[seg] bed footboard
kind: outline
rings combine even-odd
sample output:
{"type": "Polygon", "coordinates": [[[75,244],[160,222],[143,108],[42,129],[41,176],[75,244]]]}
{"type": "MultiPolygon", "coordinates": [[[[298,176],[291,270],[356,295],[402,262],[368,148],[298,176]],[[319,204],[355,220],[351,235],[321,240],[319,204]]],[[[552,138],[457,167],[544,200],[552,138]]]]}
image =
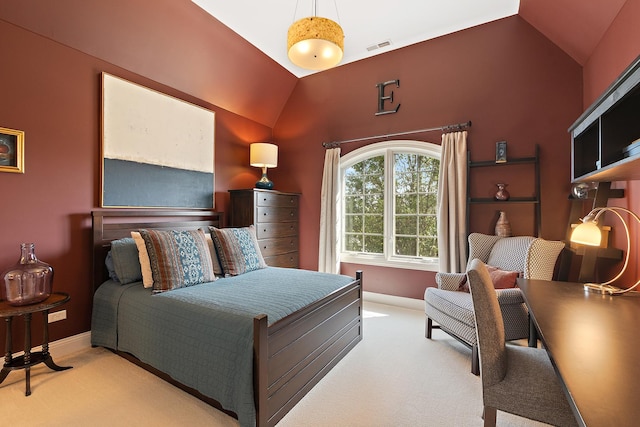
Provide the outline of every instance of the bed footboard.
{"type": "Polygon", "coordinates": [[[362,338],[362,271],[357,271],[355,281],[300,311],[294,313],[269,326],[267,316],[261,315],[254,318],[254,392],[256,404],[256,423],[258,427],[273,426],[347,354],[362,338]]]}

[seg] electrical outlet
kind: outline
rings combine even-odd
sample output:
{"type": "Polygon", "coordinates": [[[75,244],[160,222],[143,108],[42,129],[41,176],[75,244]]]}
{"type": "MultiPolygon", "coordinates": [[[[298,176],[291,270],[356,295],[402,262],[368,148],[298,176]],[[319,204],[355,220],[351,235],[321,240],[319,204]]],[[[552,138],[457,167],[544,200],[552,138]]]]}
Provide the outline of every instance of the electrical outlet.
{"type": "Polygon", "coordinates": [[[63,320],[67,318],[66,314],[66,310],[62,310],[51,313],[48,314],[48,323],[52,323],[54,322],[63,320]]]}

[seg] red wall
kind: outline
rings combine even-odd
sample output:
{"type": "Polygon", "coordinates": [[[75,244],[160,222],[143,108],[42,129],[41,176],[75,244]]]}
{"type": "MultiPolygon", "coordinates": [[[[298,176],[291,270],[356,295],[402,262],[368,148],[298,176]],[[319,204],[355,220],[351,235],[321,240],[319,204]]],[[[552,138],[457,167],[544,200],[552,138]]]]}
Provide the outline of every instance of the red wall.
{"type": "MultiPolygon", "coordinates": [[[[564,239],[569,209],[567,198],[570,186],[570,140],[567,129],[582,111],[581,67],[567,55],[523,20],[515,16],[340,67],[300,79],[273,131],[283,153],[278,168],[269,174],[277,182],[287,181],[286,177],[295,177],[286,190],[301,191],[301,266],[310,269],[317,268],[320,196],[324,151],[321,142],[426,128],[472,120],[473,125],[469,130],[469,148],[473,160],[490,160],[495,158],[495,142],[507,140],[509,157],[532,156],[535,143],[540,145],[542,178],[542,236],[549,239],[564,239]],[[377,106],[377,82],[400,79],[400,88],[394,88],[394,102],[402,105],[397,114],[374,116],[377,106]]],[[[357,266],[365,271],[365,290],[422,299],[425,287],[434,285],[434,273],[365,266],[357,266]]],[[[495,192],[495,183],[506,179],[513,196],[531,191],[532,174],[516,172],[516,176],[503,177],[504,169],[493,172],[484,185],[475,189],[479,198],[495,192]]],[[[470,230],[492,233],[496,218],[496,206],[488,205],[481,209],[474,208],[470,230]]],[[[525,233],[533,222],[533,209],[515,212],[510,218],[515,233],[525,233]]],[[[440,143],[441,134],[437,132],[417,136],[427,141],[440,143]]],[[[362,142],[342,146],[342,154],[359,147],[362,142]]],[[[348,271],[355,266],[345,266],[348,271]]]]}
{"type": "MultiPolygon", "coordinates": [[[[584,109],[588,108],[607,88],[611,83],[615,81],[622,71],[640,55],[640,27],[637,22],[640,15],[640,0],[627,0],[620,12],[602,39],[584,68],[584,109]]],[[[640,232],[640,228],[636,222],[632,220],[630,224],[631,241],[630,264],[620,283],[629,285],[634,284],[640,276],[638,236],[640,232]]],[[[611,200],[609,205],[625,207],[640,214],[640,181],[627,181],[614,183],[615,188],[625,188],[626,196],[624,200],[611,200]]],[[[618,220],[609,218],[607,222],[613,227],[614,241],[613,246],[620,248],[626,248],[626,241],[621,225],[618,220]]],[[[600,280],[607,280],[614,276],[621,266],[618,264],[604,270],[600,275],[600,280]]]]}
{"type": "MultiPolygon", "coordinates": [[[[25,131],[25,174],[0,173],[0,270],[6,269],[19,259],[21,242],[35,242],[37,257],[53,266],[55,271],[54,290],[71,293],[71,300],[66,306],[68,320],[52,324],[50,330],[52,340],[89,331],[92,300],[91,249],[91,211],[100,204],[100,110],[101,72],[107,72],[215,111],[216,209],[226,212],[229,197],[226,189],[252,187],[259,176],[259,170],[248,166],[248,146],[250,142],[271,138],[271,128],[223,109],[167,86],[4,21],[0,19],[0,50],[4,58],[0,73],[0,126],[25,131]]],[[[22,336],[22,322],[14,322],[14,347],[21,350],[22,336]]],[[[33,340],[40,340],[40,321],[34,323],[33,340]]],[[[172,69],[175,74],[185,73],[181,64],[176,63],[172,69]]],[[[0,331],[0,342],[4,342],[4,326],[0,331]]]]}

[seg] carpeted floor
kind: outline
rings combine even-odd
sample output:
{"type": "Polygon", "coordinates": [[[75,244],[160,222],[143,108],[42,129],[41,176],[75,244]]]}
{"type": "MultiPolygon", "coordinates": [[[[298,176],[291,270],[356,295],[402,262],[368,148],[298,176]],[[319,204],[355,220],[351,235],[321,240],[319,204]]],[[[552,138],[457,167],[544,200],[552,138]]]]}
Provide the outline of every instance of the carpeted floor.
{"type": "MultiPolygon", "coordinates": [[[[440,331],[434,331],[434,340],[424,338],[424,312],[365,301],[364,339],[279,423],[277,427],[357,427],[482,426],[481,379],[470,373],[470,350],[440,331]]],[[[237,421],[104,349],[98,348],[80,352],[65,358],[54,358],[59,365],[73,365],[73,369],[55,373],[41,364],[32,369],[32,396],[24,397],[24,371],[11,372],[0,388],[0,424],[15,426],[230,426],[238,427],[237,421]]],[[[498,412],[498,426],[541,426],[542,424],[498,412]]]]}

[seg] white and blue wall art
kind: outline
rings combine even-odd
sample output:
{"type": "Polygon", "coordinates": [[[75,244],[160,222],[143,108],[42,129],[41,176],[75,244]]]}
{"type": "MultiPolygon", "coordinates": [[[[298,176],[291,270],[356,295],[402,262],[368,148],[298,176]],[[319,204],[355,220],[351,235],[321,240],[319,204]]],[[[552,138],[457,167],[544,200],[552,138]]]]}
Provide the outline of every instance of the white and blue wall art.
{"type": "Polygon", "coordinates": [[[198,106],[103,72],[102,78],[102,207],[168,207],[213,209],[214,205],[214,112],[198,106]]]}

